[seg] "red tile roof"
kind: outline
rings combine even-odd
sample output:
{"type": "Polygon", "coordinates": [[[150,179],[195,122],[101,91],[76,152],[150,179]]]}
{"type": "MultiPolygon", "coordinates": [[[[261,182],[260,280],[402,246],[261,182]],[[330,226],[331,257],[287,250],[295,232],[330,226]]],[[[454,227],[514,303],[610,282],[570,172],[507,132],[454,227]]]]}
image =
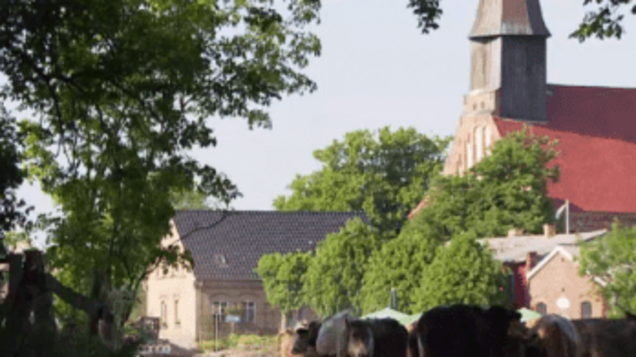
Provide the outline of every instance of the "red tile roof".
{"type": "MultiPolygon", "coordinates": [[[[548,123],[531,125],[529,130],[534,134],[545,135],[560,142],[559,146],[560,156],[554,161],[561,166],[561,176],[559,182],[548,185],[548,194],[559,204],[569,198],[572,211],[601,211],[618,213],[636,212],[636,89],[559,86],[549,86],[551,93],[548,97],[548,123]]],[[[495,118],[496,124],[502,137],[512,131],[520,130],[524,125],[520,122],[495,118]]]]}
{"type": "MultiPolygon", "coordinates": [[[[636,213],[636,89],[550,85],[547,105],[548,115],[548,123],[529,125],[532,133],[546,136],[559,141],[560,156],[553,162],[562,168],[559,183],[549,183],[548,194],[555,200],[555,208],[559,207],[567,198],[570,202],[571,212],[587,212],[598,211],[616,213],[636,213]]],[[[508,133],[523,129],[523,122],[498,118],[493,118],[502,137],[508,133]]],[[[426,204],[425,199],[410,213],[409,218],[418,213],[426,204]]]]}

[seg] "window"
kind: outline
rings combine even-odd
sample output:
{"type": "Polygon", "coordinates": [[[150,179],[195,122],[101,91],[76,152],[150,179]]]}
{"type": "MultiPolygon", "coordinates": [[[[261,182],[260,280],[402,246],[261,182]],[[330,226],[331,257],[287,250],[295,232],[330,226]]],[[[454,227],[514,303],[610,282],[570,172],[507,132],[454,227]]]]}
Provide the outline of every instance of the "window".
{"type": "Polygon", "coordinates": [[[166,327],[167,325],[167,305],[165,301],[163,301],[162,300],[160,309],[161,321],[162,326],[166,327]]]}
{"type": "Polygon", "coordinates": [[[256,308],[255,307],[255,303],[250,301],[251,302],[243,302],[243,310],[244,314],[243,318],[244,322],[254,322],[255,320],[255,312],[256,308]]]}
{"type": "Polygon", "coordinates": [[[471,142],[467,142],[466,147],[467,162],[467,166],[466,169],[470,169],[473,165],[473,148],[471,142]]]}
{"type": "Polygon", "coordinates": [[[484,130],[485,144],[486,153],[489,154],[491,153],[492,139],[490,131],[490,129],[487,125],[484,130]]]}
{"type": "Polygon", "coordinates": [[[220,320],[222,321],[226,314],[227,306],[228,308],[228,303],[226,302],[220,302],[218,301],[213,303],[213,311],[214,319],[216,320],[220,320]]]}
{"type": "Polygon", "coordinates": [[[592,305],[589,301],[585,301],[581,303],[581,318],[592,318],[592,305]]]}
{"type": "Polygon", "coordinates": [[[475,137],[476,151],[476,162],[479,162],[483,157],[484,152],[483,141],[483,128],[479,127],[475,129],[475,134],[474,132],[475,137]]]}
{"type": "Polygon", "coordinates": [[[536,306],[536,312],[541,313],[539,314],[546,315],[547,313],[547,307],[545,303],[538,303],[536,306]]]}
{"type": "Polygon", "coordinates": [[[178,309],[179,301],[177,298],[174,303],[174,311],[175,325],[180,325],[179,315],[178,314],[178,309]]]}

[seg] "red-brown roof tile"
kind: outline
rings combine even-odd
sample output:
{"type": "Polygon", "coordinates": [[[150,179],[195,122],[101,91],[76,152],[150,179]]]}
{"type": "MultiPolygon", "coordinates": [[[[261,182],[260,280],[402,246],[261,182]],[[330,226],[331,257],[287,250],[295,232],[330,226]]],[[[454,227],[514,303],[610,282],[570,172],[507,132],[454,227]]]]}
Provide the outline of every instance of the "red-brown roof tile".
{"type": "MultiPolygon", "coordinates": [[[[530,131],[535,134],[544,135],[559,141],[560,156],[554,162],[561,166],[561,176],[558,183],[551,183],[548,188],[548,193],[558,205],[569,198],[572,211],[600,211],[620,213],[636,211],[636,89],[560,86],[549,86],[551,93],[548,98],[548,123],[530,125],[530,131]]],[[[494,118],[502,138],[509,132],[522,129],[523,123],[517,121],[494,118]]]]}

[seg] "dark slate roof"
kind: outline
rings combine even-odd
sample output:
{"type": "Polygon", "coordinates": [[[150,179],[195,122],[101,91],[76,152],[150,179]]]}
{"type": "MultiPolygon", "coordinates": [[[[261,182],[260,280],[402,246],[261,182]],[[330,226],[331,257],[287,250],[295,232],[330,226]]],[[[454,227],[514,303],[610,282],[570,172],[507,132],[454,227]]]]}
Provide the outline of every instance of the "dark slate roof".
{"type": "Polygon", "coordinates": [[[475,23],[469,37],[471,38],[501,36],[520,36],[518,35],[549,37],[550,33],[545,24],[542,14],[539,0],[480,0],[475,23]]]}
{"type": "Polygon", "coordinates": [[[318,242],[326,238],[327,234],[338,232],[350,218],[360,217],[367,223],[366,217],[363,213],[351,212],[290,212],[268,211],[207,211],[185,210],[177,213],[174,219],[177,231],[186,249],[191,251],[195,264],[194,273],[197,280],[253,280],[259,278],[253,271],[262,255],[275,252],[285,253],[297,251],[312,251],[318,242]]]}

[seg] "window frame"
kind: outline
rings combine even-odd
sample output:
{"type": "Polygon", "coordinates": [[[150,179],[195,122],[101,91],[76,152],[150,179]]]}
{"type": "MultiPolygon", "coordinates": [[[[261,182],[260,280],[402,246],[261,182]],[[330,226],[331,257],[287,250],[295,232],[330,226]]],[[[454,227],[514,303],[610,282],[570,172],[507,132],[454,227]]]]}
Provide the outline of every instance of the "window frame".
{"type": "Polygon", "coordinates": [[[586,300],[580,303],[580,310],[581,318],[583,319],[592,318],[593,314],[593,306],[591,302],[587,300],[586,300]],[[589,306],[589,316],[585,316],[585,306],[589,306]]]}
{"type": "Polygon", "coordinates": [[[247,300],[242,302],[243,315],[242,317],[244,322],[247,323],[255,323],[256,319],[256,301],[247,300]],[[252,312],[251,317],[251,321],[248,317],[248,312],[250,311],[252,312]]]}
{"type": "Polygon", "coordinates": [[[542,315],[547,315],[548,311],[547,310],[547,304],[544,303],[544,302],[540,302],[535,305],[535,311],[541,314],[542,315]],[[543,312],[541,311],[541,307],[543,307],[543,312]]]}

